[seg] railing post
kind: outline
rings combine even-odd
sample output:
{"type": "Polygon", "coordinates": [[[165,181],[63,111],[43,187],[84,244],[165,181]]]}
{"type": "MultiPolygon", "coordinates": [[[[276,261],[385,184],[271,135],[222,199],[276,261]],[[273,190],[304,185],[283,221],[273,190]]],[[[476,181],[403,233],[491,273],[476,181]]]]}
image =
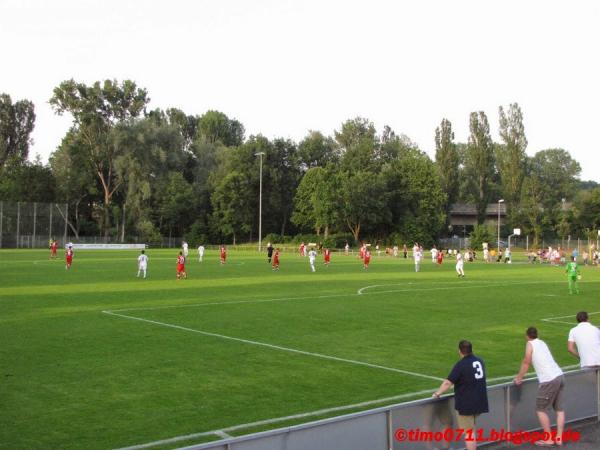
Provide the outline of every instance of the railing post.
{"type": "Polygon", "coordinates": [[[600,369],[596,369],[597,387],[597,422],[600,422],[600,369]]]}
{"type": "Polygon", "coordinates": [[[507,432],[511,432],[511,421],[510,396],[511,392],[510,389],[511,389],[510,385],[507,385],[505,389],[505,428],[507,432]]]}
{"type": "Polygon", "coordinates": [[[386,411],[387,430],[388,430],[387,436],[388,434],[388,448],[389,450],[393,450],[393,437],[392,416],[392,412],[391,408],[386,411]]]}

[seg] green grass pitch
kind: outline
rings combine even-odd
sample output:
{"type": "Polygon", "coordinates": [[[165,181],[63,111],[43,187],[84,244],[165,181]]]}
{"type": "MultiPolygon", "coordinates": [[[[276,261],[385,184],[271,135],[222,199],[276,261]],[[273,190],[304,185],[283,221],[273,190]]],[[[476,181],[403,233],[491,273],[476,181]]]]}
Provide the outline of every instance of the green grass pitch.
{"type": "MultiPolygon", "coordinates": [[[[465,337],[473,342],[475,353],[486,361],[488,379],[515,376],[523,354],[525,327],[536,325],[562,367],[578,363],[566,351],[567,333],[577,311],[599,312],[600,270],[590,267],[582,268],[581,294],[569,296],[564,269],[546,265],[466,263],[466,279],[457,279],[451,260],[438,267],[425,257],[421,272],[416,274],[411,260],[374,256],[367,272],[356,257],[333,254],[329,269],[318,258],[317,273],[311,273],[307,259],[292,253],[281,253],[281,270],[273,273],[264,256],[254,252],[230,251],[226,266],[219,265],[217,252],[209,251],[201,264],[191,252],[187,280],[175,281],[176,250],[149,250],[148,280],[136,278],[137,251],[77,251],[72,270],[66,272],[62,258],[51,262],[46,251],[16,250],[0,252],[0,449],[42,448],[119,448],[261,421],[393,397],[388,403],[429,396],[457,359],[457,342],[465,337]],[[551,322],[540,319],[564,316],[551,322]]],[[[231,436],[336,414],[327,413],[228,432],[231,436]]],[[[159,447],[170,448],[219,438],[212,434],[159,447]]]]}

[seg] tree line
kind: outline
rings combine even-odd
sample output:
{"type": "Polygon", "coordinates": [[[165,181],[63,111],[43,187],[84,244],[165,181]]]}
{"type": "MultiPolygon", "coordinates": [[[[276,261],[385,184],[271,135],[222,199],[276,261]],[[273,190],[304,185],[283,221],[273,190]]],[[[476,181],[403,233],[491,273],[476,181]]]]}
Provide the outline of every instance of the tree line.
{"type": "Polygon", "coordinates": [[[299,143],[283,138],[269,139],[259,134],[246,137],[243,124],[219,111],[208,111],[198,117],[175,108],[148,110],[149,94],[132,81],[107,80],[89,85],[68,79],[55,88],[49,102],[57,115],[69,114],[74,122],[45,165],[38,158],[29,162],[30,135],[35,123],[34,104],[26,99],[13,102],[8,94],[0,95],[0,199],[16,201],[69,202],[68,225],[72,236],[87,235],[117,236],[124,240],[133,235],[152,243],[168,236],[186,237],[191,242],[232,243],[258,240],[259,153],[264,153],[262,170],[263,234],[272,240],[284,240],[293,235],[334,241],[376,239],[392,244],[416,241],[428,244],[453,233],[448,221],[451,205],[458,203],[475,204],[479,224],[484,224],[486,205],[503,197],[507,208],[506,228],[519,227],[536,239],[589,232],[600,227],[600,190],[595,182],[580,182],[580,166],[564,148],[544,149],[529,157],[522,112],[518,104],[498,108],[500,143],[492,140],[488,118],[483,110],[469,114],[470,135],[466,143],[456,142],[450,121],[443,119],[432,135],[436,146],[434,161],[407,137],[386,126],[379,133],[369,119],[359,117],[347,120],[330,135],[311,130],[299,143]]]}

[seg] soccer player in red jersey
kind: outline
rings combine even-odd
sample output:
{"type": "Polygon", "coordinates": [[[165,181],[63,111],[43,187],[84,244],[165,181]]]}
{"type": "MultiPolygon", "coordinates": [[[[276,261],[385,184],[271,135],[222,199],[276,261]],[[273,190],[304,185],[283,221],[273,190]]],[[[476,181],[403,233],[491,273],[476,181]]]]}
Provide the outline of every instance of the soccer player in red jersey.
{"type": "Polygon", "coordinates": [[[280,252],[278,248],[275,251],[273,258],[272,269],[273,270],[279,270],[279,256],[280,252]]]}
{"type": "Polygon", "coordinates": [[[220,249],[220,262],[222,265],[226,263],[226,261],[227,253],[225,245],[222,245],[220,249]]]}
{"type": "Polygon", "coordinates": [[[437,264],[440,265],[442,264],[443,260],[443,252],[444,251],[440,250],[437,255],[437,264]]]}
{"type": "Polygon", "coordinates": [[[185,271],[185,258],[182,251],[180,251],[177,260],[177,271],[176,276],[177,280],[178,280],[182,278],[187,278],[187,275],[185,271]]]}
{"type": "Polygon", "coordinates": [[[69,246],[65,254],[66,258],[66,267],[65,267],[67,270],[71,268],[73,257],[73,251],[72,246],[69,246]]]}
{"type": "Polygon", "coordinates": [[[368,269],[369,263],[370,263],[371,255],[370,251],[367,249],[364,254],[364,257],[363,261],[364,265],[364,269],[368,269]]]}
{"type": "Polygon", "coordinates": [[[324,262],[326,266],[329,266],[330,262],[330,257],[331,255],[330,250],[329,248],[325,248],[324,251],[324,262]]]}
{"type": "Polygon", "coordinates": [[[52,259],[56,259],[57,257],[57,255],[58,241],[53,240],[50,247],[51,253],[50,258],[52,259]]]}

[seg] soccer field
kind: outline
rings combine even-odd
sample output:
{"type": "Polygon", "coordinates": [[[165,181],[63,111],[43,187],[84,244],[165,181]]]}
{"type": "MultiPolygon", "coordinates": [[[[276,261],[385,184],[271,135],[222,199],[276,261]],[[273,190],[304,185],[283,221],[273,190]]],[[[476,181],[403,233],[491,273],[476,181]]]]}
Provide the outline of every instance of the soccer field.
{"type": "Polygon", "coordinates": [[[562,367],[578,363],[566,350],[567,333],[577,311],[599,312],[600,270],[590,267],[582,268],[581,294],[569,296],[564,269],[546,265],[465,263],[466,279],[457,279],[453,262],[446,260],[440,268],[426,257],[418,274],[410,260],[374,256],[367,272],[357,257],[334,254],[329,269],[318,259],[317,273],[311,273],[307,259],[288,252],[281,255],[281,271],[273,272],[264,255],[253,252],[229,252],[227,265],[220,266],[217,252],[208,252],[200,264],[193,251],[187,264],[188,280],[175,281],[176,250],[148,250],[149,264],[148,279],[136,279],[136,251],[76,251],[72,270],[66,272],[63,259],[50,261],[46,251],[0,251],[0,449],[32,448],[120,448],[198,433],[197,437],[156,447],[171,448],[220,438],[223,434],[236,435],[431,395],[458,359],[457,344],[460,339],[472,340],[475,353],[487,362],[488,385],[511,380],[518,370],[525,344],[524,331],[534,324],[562,367]],[[285,419],[264,424],[254,423],[279,418],[285,419]]]}

